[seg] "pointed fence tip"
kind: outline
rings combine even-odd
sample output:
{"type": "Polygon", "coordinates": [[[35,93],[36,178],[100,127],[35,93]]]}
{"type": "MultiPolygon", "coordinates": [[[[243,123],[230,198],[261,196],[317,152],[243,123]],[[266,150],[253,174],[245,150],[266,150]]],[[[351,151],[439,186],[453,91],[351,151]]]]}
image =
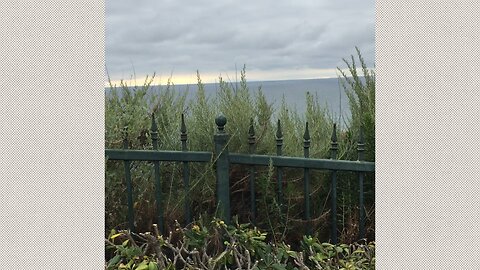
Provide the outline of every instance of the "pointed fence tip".
{"type": "Polygon", "coordinates": [[[337,142],[337,138],[336,127],[336,123],[334,123],[333,128],[332,136],[331,137],[331,141],[333,142],[337,142]]]}
{"type": "Polygon", "coordinates": [[[250,118],[250,121],[249,132],[248,132],[250,137],[256,136],[255,135],[254,126],[254,122],[253,118],[250,118]]]}
{"type": "Polygon", "coordinates": [[[128,137],[128,126],[124,126],[123,131],[123,147],[124,149],[128,149],[129,144],[128,137]]]}
{"type": "Polygon", "coordinates": [[[155,132],[158,131],[157,123],[156,122],[155,117],[155,113],[152,113],[151,119],[152,121],[151,127],[151,131],[155,132]]]}
{"type": "Polygon", "coordinates": [[[308,122],[306,122],[305,132],[303,137],[305,141],[306,139],[306,141],[310,140],[309,127],[308,122]]]}
{"type": "Polygon", "coordinates": [[[283,138],[282,128],[281,127],[281,123],[280,119],[278,119],[277,124],[277,130],[276,135],[277,139],[283,138]]]}
{"type": "Polygon", "coordinates": [[[358,142],[359,143],[363,144],[365,140],[364,137],[363,127],[361,126],[359,131],[359,135],[358,142]]]}
{"type": "Polygon", "coordinates": [[[358,141],[357,144],[358,160],[362,161],[364,160],[365,144],[364,140],[363,127],[361,126],[360,128],[358,141]]]}
{"type": "Polygon", "coordinates": [[[186,131],[187,131],[185,122],[184,118],[184,114],[182,112],[181,117],[181,131],[182,133],[186,133],[186,131]]]}

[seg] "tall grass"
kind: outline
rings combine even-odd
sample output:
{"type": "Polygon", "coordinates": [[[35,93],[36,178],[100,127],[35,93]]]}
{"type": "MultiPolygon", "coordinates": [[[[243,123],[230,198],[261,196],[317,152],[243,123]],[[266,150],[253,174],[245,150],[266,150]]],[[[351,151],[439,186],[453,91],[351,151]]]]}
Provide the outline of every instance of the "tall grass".
{"type": "MultiPolygon", "coordinates": [[[[348,129],[345,134],[345,139],[351,141],[346,145],[351,145],[355,147],[355,143],[358,139],[360,129],[363,131],[365,143],[365,160],[370,161],[375,161],[375,71],[368,68],[363,58],[359,49],[355,47],[357,56],[351,55],[350,60],[342,59],[348,68],[346,72],[339,68],[338,69],[341,75],[339,79],[347,96],[351,113],[351,118],[348,124],[348,129]],[[357,72],[359,64],[361,72],[357,72]]],[[[350,225],[355,224],[352,220],[358,220],[358,209],[351,206],[358,202],[358,193],[354,192],[358,185],[354,176],[348,181],[344,181],[339,184],[340,196],[342,210],[340,219],[345,223],[349,225],[344,225],[343,235],[352,235],[351,229],[355,230],[359,228],[350,225]]],[[[367,174],[364,183],[366,212],[369,225],[367,234],[374,235],[375,209],[375,174],[367,174]]],[[[357,159],[357,153],[353,149],[347,152],[347,159],[357,159]]]]}
{"type": "Polygon", "coordinates": [[[367,67],[359,49],[355,47],[357,53],[358,61],[361,67],[361,74],[358,74],[357,67],[357,63],[354,56],[351,54],[351,61],[343,60],[348,69],[348,74],[338,67],[338,70],[341,75],[339,79],[347,95],[352,116],[349,125],[350,131],[354,134],[358,134],[361,127],[362,128],[365,136],[366,149],[367,149],[365,157],[368,161],[375,161],[375,70],[367,68],[367,67]]]}

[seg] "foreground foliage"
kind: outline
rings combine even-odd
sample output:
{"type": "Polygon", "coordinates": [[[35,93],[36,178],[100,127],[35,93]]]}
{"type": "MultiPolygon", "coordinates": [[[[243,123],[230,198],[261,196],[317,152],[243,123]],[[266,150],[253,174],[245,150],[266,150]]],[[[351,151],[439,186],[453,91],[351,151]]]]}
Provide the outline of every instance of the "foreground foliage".
{"type": "Polygon", "coordinates": [[[276,244],[266,243],[266,234],[248,225],[238,223],[234,226],[227,226],[223,221],[216,219],[209,224],[194,224],[189,230],[179,226],[166,237],[160,235],[155,225],[153,233],[134,234],[127,231],[118,231],[112,230],[106,241],[106,249],[114,251],[111,257],[106,263],[105,269],[129,269],[144,270],[167,269],[279,269],[375,269],[375,243],[361,243],[332,245],[328,243],[321,243],[315,238],[305,236],[296,249],[284,243],[276,244]]]}

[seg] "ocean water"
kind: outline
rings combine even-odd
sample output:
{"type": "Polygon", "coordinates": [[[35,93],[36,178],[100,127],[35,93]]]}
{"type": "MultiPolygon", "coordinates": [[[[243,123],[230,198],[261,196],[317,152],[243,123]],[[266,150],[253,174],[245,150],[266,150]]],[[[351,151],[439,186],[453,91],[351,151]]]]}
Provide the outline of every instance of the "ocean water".
{"type": "MultiPolygon", "coordinates": [[[[335,119],[339,119],[340,115],[344,119],[349,119],[350,113],[347,97],[343,88],[336,77],[326,79],[283,80],[279,81],[261,81],[247,82],[247,86],[252,94],[256,93],[260,87],[268,102],[273,103],[274,108],[278,109],[284,99],[290,108],[295,108],[300,115],[304,114],[306,107],[306,95],[308,91],[318,98],[320,105],[324,106],[335,119]]],[[[193,99],[197,90],[197,85],[175,85],[173,90],[183,93],[187,92],[187,99],[193,99]]],[[[207,96],[214,96],[219,89],[219,85],[215,83],[207,83],[204,87],[207,96]]],[[[158,92],[158,87],[153,85],[151,92],[158,92]]],[[[106,87],[106,94],[108,95],[110,89],[106,87]]],[[[235,88],[235,81],[231,84],[235,88]]],[[[239,82],[236,86],[240,87],[239,82]]]]}

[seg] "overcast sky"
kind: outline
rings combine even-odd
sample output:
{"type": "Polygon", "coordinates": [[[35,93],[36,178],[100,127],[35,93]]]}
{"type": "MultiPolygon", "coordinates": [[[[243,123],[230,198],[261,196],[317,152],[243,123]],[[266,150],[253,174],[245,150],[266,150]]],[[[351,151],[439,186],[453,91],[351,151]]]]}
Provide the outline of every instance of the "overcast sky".
{"type": "Polygon", "coordinates": [[[374,0],[361,1],[355,0],[303,0],[291,1],[269,0],[244,1],[218,0],[214,1],[168,0],[106,0],[106,67],[112,81],[132,79],[135,73],[137,82],[142,82],[147,74],[152,75],[155,71],[160,83],[165,83],[172,73],[173,83],[193,83],[198,69],[204,82],[213,82],[220,75],[225,78],[235,79],[235,64],[239,71],[245,63],[247,70],[247,80],[269,80],[336,77],[335,68],[345,66],[341,60],[355,53],[354,47],[358,46],[369,66],[373,67],[374,57],[374,0]]]}

